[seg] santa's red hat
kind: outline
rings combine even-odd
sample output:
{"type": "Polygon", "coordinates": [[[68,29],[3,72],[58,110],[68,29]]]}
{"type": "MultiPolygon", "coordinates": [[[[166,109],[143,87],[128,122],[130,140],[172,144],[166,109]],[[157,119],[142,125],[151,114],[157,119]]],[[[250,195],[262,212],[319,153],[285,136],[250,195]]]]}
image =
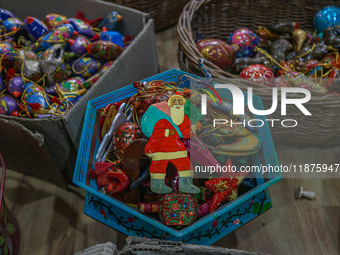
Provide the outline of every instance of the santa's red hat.
{"type": "Polygon", "coordinates": [[[183,101],[183,105],[184,104],[186,100],[180,92],[176,91],[168,100],[168,106],[171,107],[172,105],[172,100],[175,98],[179,98],[183,101]]]}

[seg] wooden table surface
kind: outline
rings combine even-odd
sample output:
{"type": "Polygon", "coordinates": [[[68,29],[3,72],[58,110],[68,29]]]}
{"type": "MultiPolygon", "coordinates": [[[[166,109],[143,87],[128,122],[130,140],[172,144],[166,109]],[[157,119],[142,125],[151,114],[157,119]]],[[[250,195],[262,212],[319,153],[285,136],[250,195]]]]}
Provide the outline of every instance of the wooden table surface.
{"type": "MultiPolygon", "coordinates": [[[[275,254],[340,254],[339,242],[340,238],[340,179],[284,179],[270,188],[270,192],[273,204],[273,208],[214,244],[219,246],[275,254]],[[297,201],[294,196],[295,189],[301,184],[305,189],[316,192],[316,198],[312,200],[302,199],[297,201]]],[[[52,255],[57,254],[69,255],[90,246],[108,241],[115,242],[120,249],[124,244],[125,236],[97,221],[83,214],[85,192],[78,187],[71,187],[71,191],[66,191],[52,184],[12,171],[8,171],[6,178],[5,196],[6,202],[16,217],[21,229],[21,241],[19,254],[39,255],[46,254],[52,255]]],[[[340,163],[340,146],[319,149],[315,148],[297,148],[293,146],[276,144],[277,153],[280,162],[301,163],[308,163],[310,159],[317,160],[327,163],[340,163]]],[[[157,42],[160,65],[162,71],[172,68],[178,68],[177,59],[177,47],[176,28],[174,27],[157,34],[157,42]]]]}

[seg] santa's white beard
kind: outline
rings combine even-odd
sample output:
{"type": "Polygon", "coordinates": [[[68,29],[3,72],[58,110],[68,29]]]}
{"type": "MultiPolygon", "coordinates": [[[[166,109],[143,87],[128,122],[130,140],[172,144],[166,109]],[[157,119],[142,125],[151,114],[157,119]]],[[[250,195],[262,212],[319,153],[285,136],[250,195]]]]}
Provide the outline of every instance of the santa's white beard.
{"type": "Polygon", "coordinates": [[[184,105],[180,106],[176,105],[170,108],[170,113],[172,121],[177,125],[179,125],[183,123],[184,119],[184,105]]]}

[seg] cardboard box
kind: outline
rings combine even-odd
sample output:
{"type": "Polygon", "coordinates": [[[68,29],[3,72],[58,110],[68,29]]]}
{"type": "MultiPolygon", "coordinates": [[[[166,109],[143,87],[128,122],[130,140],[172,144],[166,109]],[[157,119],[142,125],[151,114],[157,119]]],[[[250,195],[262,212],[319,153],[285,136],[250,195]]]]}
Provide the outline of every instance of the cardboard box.
{"type": "Polygon", "coordinates": [[[13,12],[15,16],[23,20],[28,16],[32,16],[42,19],[49,13],[59,13],[71,17],[75,17],[77,11],[82,11],[87,19],[92,19],[105,16],[114,10],[120,13],[124,17],[121,29],[122,34],[135,36],[135,40],[116,60],[114,64],[71,110],[63,116],[54,118],[34,119],[22,118],[0,115],[1,130],[0,135],[0,150],[4,157],[8,168],[32,175],[60,184],[60,181],[56,181],[56,175],[62,175],[64,180],[71,183],[77,151],[84,119],[87,102],[92,99],[115,90],[132,82],[156,74],[159,68],[155,39],[153,20],[146,14],[129,8],[100,1],[86,0],[61,0],[55,1],[47,0],[1,0],[0,8],[7,9],[13,12]],[[27,161],[34,162],[35,168],[28,169],[27,161]]]}
{"type": "MultiPolygon", "coordinates": [[[[98,127],[101,109],[110,103],[121,101],[126,99],[137,93],[137,89],[130,85],[90,101],[87,108],[83,131],[78,153],[73,182],[87,191],[84,212],[91,217],[127,235],[170,240],[188,243],[205,244],[211,244],[240,227],[272,207],[271,201],[268,188],[282,178],[281,171],[275,172],[268,169],[268,174],[256,173],[256,183],[254,187],[234,200],[222,206],[211,213],[197,220],[191,225],[177,229],[165,225],[158,220],[142,213],[130,206],[106,194],[101,193],[96,184],[96,180],[91,178],[90,170],[94,168],[95,156],[99,148],[98,127]]],[[[279,166],[278,160],[268,124],[265,120],[265,116],[256,116],[256,119],[261,119],[265,124],[256,131],[262,142],[262,146],[259,152],[249,156],[253,165],[260,167],[264,165],[270,165],[274,168],[279,166]]],[[[145,81],[162,80],[169,82],[176,82],[180,76],[187,73],[173,69],[143,80],[145,81]]],[[[228,90],[224,90],[218,93],[220,96],[228,101],[232,101],[232,95],[228,90]]],[[[264,109],[260,97],[254,96],[254,107],[257,109],[264,109]]],[[[197,79],[199,77],[189,74],[197,79]]]]}

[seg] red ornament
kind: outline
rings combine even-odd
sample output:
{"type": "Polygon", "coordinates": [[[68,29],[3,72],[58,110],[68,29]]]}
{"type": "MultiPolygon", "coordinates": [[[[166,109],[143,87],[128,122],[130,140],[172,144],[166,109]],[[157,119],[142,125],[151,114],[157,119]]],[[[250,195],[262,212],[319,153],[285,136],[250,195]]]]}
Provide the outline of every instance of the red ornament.
{"type": "Polygon", "coordinates": [[[89,55],[98,59],[110,61],[115,59],[123,52],[123,48],[113,43],[108,41],[104,41],[100,40],[101,41],[97,41],[90,43],[87,47],[86,45],[86,49],[89,55]]]}
{"type": "MultiPolygon", "coordinates": [[[[214,193],[214,194],[211,205],[209,209],[210,213],[220,206],[223,202],[228,201],[230,201],[234,199],[238,196],[238,188],[247,174],[247,172],[245,173],[241,172],[237,172],[235,173],[230,173],[229,176],[230,177],[224,176],[220,178],[216,178],[205,182],[205,186],[214,193]]],[[[231,164],[231,161],[228,160],[227,164],[231,164]]]]}
{"type": "Polygon", "coordinates": [[[117,156],[121,157],[125,150],[127,146],[137,139],[142,138],[142,133],[140,127],[136,124],[131,122],[127,122],[118,127],[115,133],[113,140],[114,148],[117,152],[117,156]]]}
{"type": "Polygon", "coordinates": [[[96,161],[95,166],[96,170],[95,171],[97,178],[96,182],[99,189],[102,189],[104,193],[106,193],[112,196],[116,195],[115,194],[123,192],[124,190],[128,188],[129,184],[129,179],[127,175],[118,167],[113,163],[97,162],[96,161]]]}
{"type": "Polygon", "coordinates": [[[204,39],[197,42],[196,45],[198,49],[204,57],[206,59],[214,64],[224,70],[230,68],[233,64],[235,60],[236,56],[236,54],[232,47],[226,42],[222,40],[216,39],[204,39]]]}
{"type": "Polygon", "coordinates": [[[178,194],[172,193],[174,194],[167,194],[163,196],[160,200],[159,205],[159,211],[160,217],[162,221],[165,225],[174,226],[178,226],[189,225],[194,222],[197,216],[198,208],[198,203],[196,199],[192,195],[184,194],[178,194]]]}
{"type": "Polygon", "coordinates": [[[272,71],[267,67],[263,65],[259,64],[254,64],[249,66],[242,70],[239,76],[240,78],[244,79],[258,83],[268,86],[272,87],[274,83],[274,75],[272,71]]]}

